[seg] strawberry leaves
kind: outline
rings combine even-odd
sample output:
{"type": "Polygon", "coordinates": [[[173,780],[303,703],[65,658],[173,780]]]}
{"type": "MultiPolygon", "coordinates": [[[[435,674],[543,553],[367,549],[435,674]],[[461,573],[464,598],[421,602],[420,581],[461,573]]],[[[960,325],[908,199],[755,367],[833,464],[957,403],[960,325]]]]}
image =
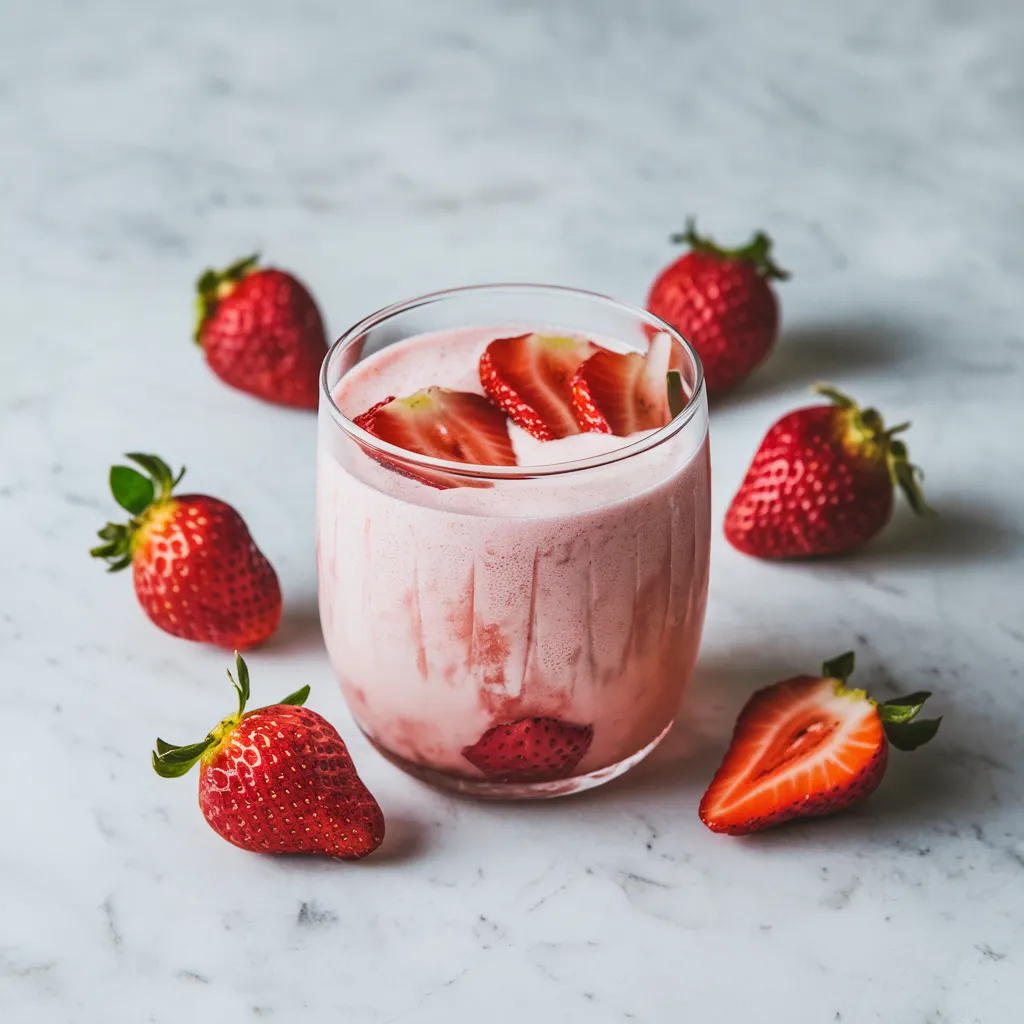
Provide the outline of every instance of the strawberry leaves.
{"type": "Polygon", "coordinates": [[[848,651],[824,663],[822,667],[822,677],[835,679],[842,683],[846,682],[854,670],[855,660],[854,652],[848,651]]]}
{"type": "Polygon", "coordinates": [[[308,698],[310,691],[310,687],[308,684],[278,702],[277,704],[293,706],[303,706],[308,698]]]}
{"type": "MultiPolygon", "coordinates": [[[[151,756],[153,768],[162,778],[175,778],[186,774],[207,751],[221,745],[246,715],[245,709],[250,696],[250,679],[247,665],[237,650],[235,656],[235,676],[228,669],[227,674],[236,692],[238,703],[238,711],[223,720],[200,742],[182,746],[172,744],[158,737],[151,756]]],[[[311,689],[308,684],[276,703],[280,705],[303,706],[311,689]]]]}
{"type": "Polygon", "coordinates": [[[931,692],[921,691],[899,698],[895,698],[878,706],[878,712],[888,739],[891,745],[902,751],[912,751],[929,741],[937,734],[942,718],[919,720],[915,720],[926,700],[931,696],[931,692]]]}
{"type": "Polygon", "coordinates": [[[259,254],[254,254],[238,260],[223,270],[219,271],[209,268],[204,271],[197,281],[196,312],[196,323],[194,333],[194,339],[197,344],[202,344],[201,338],[202,330],[207,321],[213,314],[219,302],[232,288],[258,266],[259,254]]]}
{"type": "Polygon", "coordinates": [[[110,487],[116,502],[123,508],[134,516],[140,515],[153,501],[155,490],[153,480],[132,468],[118,465],[111,468],[110,475],[110,487]]]}
{"type": "Polygon", "coordinates": [[[789,272],[782,269],[771,258],[772,239],[764,231],[757,231],[746,245],[731,249],[727,249],[716,244],[710,237],[700,235],[697,231],[695,218],[691,216],[687,220],[684,232],[671,236],[672,243],[689,245],[692,251],[715,257],[724,261],[740,261],[751,264],[763,278],[770,280],[787,280],[790,276],[789,272]]]}
{"type": "Polygon", "coordinates": [[[231,671],[227,669],[227,674],[238,695],[238,714],[239,720],[244,713],[246,705],[250,696],[250,679],[246,663],[236,650],[235,656],[237,679],[232,675],[231,671]]]}
{"type": "Polygon", "coordinates": [[[666,375],[667,392],[670,414],[673,420],[682,413],[686,406],[686,397],[681,372],[677,369],[670,369],[666,375]]]}
{"type": "Polygon", "coordinates": [[[116,465],[111,468],[109,478],[111,491],[116,502],[133,516],[127,524],[108,523],[97,533],[103,543],[90,550],[90,556],[107,560],[109,573],[121,570],[132,564],[132,544],[134,535],[142,525],[147,511],[153,506],[169,500],[173,490],[186,472],[183,466],[176,476],[165,461],[156,455],[142,453],[127,453],[126,457],[146,471],[147,476],[132,467],[116,465]]]}
{"type": "Polygon", "coordinates": [[[175,778],[185,775],[212,745],[218,741],[212,733],[199,743],[186,746],[174,746],[158,738],[156,742],[157,749],[152,752],[152,764],[157,774],[164,778],[175,778]]]}
{"type": "Polygon", "coordinates": [[[928,691],[916,691],[908,695],[880,703],[871,699],[864,690],[845,690],[845,684],[854,670],[855,656],[851,650],[824,663],[822,667],[822,676],[827,679],[834,679],[844,685],[838,692],[871,700],[875,705],[887,738],[892,745],[902,751],[912,751],[932,739],[937,732],[942,719],[915,720],[932,693],[928,691]]]}

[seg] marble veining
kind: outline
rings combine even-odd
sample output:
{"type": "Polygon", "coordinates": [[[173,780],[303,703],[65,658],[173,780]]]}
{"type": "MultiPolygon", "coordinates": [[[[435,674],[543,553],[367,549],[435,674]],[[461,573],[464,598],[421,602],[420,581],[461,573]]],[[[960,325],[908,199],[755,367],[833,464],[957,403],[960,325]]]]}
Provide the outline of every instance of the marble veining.
{"type": "Polygon", "coordinates": [[[1018,1020],[1024,991],[1022,470],[1024,151],[1024,8],[1011,0],[779,1],[461,0],[130,5],[120,0],[6,4],[0,34],[0,255],[5,335],[0,346],[0,705],[5,765],[0,793],[0,1018],[12,1024],[162,1024],[191,1019],[390,1024],[477,1021],[605,1022],[998,1024],[1018,1020]],[[649,761],[618,782],[568,802],[522,807],[487,806],[431,792],[382,761],[357,733],[330,678],[316,617],[313,522],[315,425],[312,417],[261,405],[218,384],[190,343],[191,289],[199,270],[259,248],[310,283],[334,333],[383,303],[453,284],[522,278],[575,285],[640,301],[687,212],[726,241],[765,226],[793,280],[783,285],[784,339],[764,370],[712,410],[715,533],[706,641],[680,722],[649,761]],[[161,781],[147,764],[154,736],[191,743],[232,708],[224,654],[163,636],[144,620],[125,578],[106,577],[85,553],[113,505],[105,496],[105,468],[124,450],[152,450],[189,467],[187,485],[236,503],[281,576],[287,609],[279,637],[251,658],[254,701],[269,702],[310,682],[313,706],[339,725],[389,822],[380,855],[357,865],[246,856],[216,838],[195,808],[195,780],[161,781]],[[746,693],[853,646],[860,680],[883,696],[929,687],[946,721],[936,744],[894,762],[884,788],[859,809],[833,821],[735,842],[706,832],[694,812],[746,693]],[[822,377],[914,426],[906,438],[942,518],[922,527],[901,506],[889,531],[859,556],[819,565],[765,566],[730,551],[719,520],[761,433],[822,377]]]}

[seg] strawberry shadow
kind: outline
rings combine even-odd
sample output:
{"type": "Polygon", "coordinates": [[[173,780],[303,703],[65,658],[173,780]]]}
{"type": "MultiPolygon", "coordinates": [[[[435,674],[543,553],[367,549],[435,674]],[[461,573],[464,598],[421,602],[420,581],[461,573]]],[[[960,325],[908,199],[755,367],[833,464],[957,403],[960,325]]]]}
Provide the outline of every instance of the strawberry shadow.
{"type": "Polygon", "coordinates": [[[282,612],[282,619],[277,631],[260,649],[262,653],[278,656],[290,655],[300,652],[324,648],[318,606],[315,596],[290,599],[286,596],[282,612]]]}
{"type": "Polygon", "coordinates": [[[916,348],[916,328],[879,317],[845,322],[811,323],[784,329],[777,346],[764,363],[737,389],[712,401],[714,410],[725,409],[753,399],[807,388],[819,381],[841,383],[844,376],[875,370],[886,370],[912,359],[916,348]]]}
{"type": "Polygon", "coordinates": [[[938,513],[937,517],[924,519],[915,516],[906,508],[898,508],[893,520],[879,536],[863,548],[835,561],[839,569],[855,568],[863,573],[883,569],[921,569],[931,571],[947,566],[1006,559],[1024,549],[1024,534],[1012,523],[974,499],[969,504],[960,498],[938,494],[928,496],[938,513]]]}
{"type": "Polygon", "coordinates": [[[386,825],[385,838],[379,849],[359,863],[369,868],[403,864],[422,855],[428,849],[428,830],[421,821],[402,813],[389,811],[385,814],[386,825]]]}

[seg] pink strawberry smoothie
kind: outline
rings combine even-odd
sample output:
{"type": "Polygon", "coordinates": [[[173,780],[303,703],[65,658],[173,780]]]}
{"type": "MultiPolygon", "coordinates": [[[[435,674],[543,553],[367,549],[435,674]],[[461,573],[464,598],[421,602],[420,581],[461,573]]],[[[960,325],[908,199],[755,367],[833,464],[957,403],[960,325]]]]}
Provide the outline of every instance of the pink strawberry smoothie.
{"type": "MultiPolygon", "coordinates": [[[[592,729],[590,744],[572,776],[609,777],[642,757],[671,726],[695,660],[702,628],[708,581],[710,492],[706,413],[701,409],[681,429],[663,428],[664,441],[644,447],[644,435],[581,434],[542,443],[513,425],[510,431],[520,467],[572,463],[618,450],[619,458],[557,475],[495,480],[484,485],[436,489],[375,461],[322,410],[318,478],[319,609],[330,661],[357,723],[383,752],[419,774],[446,776],[463,789],[488,780],[463,753],[494,726],[538,716],[592,729]]],[[[410,337],[364,359],[342,376],[333,393],[336,406],[350,420],[381,400],[433,385],[482,393],[476,364],[489,341],[524,331],[511,329],[476,328],[410,337]]],[[[562,779],[539,787],[552,794],[591,784],[562,779]]]]}

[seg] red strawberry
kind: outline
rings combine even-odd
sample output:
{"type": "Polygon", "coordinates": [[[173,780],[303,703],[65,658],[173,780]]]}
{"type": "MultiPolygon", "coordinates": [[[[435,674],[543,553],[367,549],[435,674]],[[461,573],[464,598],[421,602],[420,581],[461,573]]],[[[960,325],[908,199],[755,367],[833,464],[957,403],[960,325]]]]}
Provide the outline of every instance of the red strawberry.
{"type": "Polygon", "coordinates": [[[673,242],[690,245],[691,250],[664,269],[653,283],[647,301],[648,309],[677,329],[695,348],[702,362],[709,394],[721,393],[735,386],[766,358],[776,341],[779,329],[779,308],[770,281],[787,279],[789,275],[770,259],[771,239],[759,231],[746,246],[731,250],[720,248],[711,239],[698,235],[692,217],[684,233],[673,237],[673,242]]]}
{"type": "Polygon", "coordinates": [[[593,727],[567,723],[552,717],[533,717],[495,726],[486,731],[473,745],[465,747],[462,754],[490,780],[500,782],[544,782],[570,777],[588,750],[593,736],[593,727]]]}
{"type": "Polygon", "coordinates": [[[740,712],[727,755],[700,803],[699,815],[712,831],[740,835],[764,829],[797,817],[810,817],[838,812],[862,800],[877,788],[885,772],[890,744],[900,750],[913,750],[935,736],[941,719],[913,721],[930,694],[922,691],[880,705],[860,689],[849,689],[845,684],[854,667],[854,654],[847,653],[823,665],[822,677],[798,676],[757,691],[740,712]]]}
{"type": "Polygon", "coordinates": [[[646,356],[637,352],[619,353],[601,349],[580,365],[571,383],[573,406],[578,421],[585,431],[609,433],[621,436],[665,426],[679,410],[670,409],[669,393],[666,388],[666,376],[670,368],[677,371],[683,369],[685,356],[681,347],[665,331],[654,334],[646,356]]]}
{"type": "Polygon", "coordinates": [[[199,803],[207,822],[221,837],[240,848],[254,852],[320,854],[345,859],[357,859],[372,853],[384,839],[385,824],[381,809],[358,776],[342,737],[323,716],[302,707],[310,691],[307,685],[278,704],[245,713],[249,693],[249,676],[244,660],[236,653],[238,711],[226,718],[198,744],[177,747],[158,738],[152,758],[155,771],[164,778],[180,777],[200,762],[199,803]]]}
{"type": "Polygon", "coordinates": [[[505,411],[514,422],[540,440],[560,438],[581,432],[573,408],[570,383],[580,364],[598,349],[584,339],[538,334],[528,334],[516,337],[499,339],[490,343],[480,359],[479,372],[482,385],[493,401],[505,411]]]}
{"type": "Polygon", "coordinates": [[[257,255],[236,262],[223,271],[206,270],[197,283],[198,320],[194,339],[202,346],[211,369],[226,383],[272,403],[316,410],[319,398],[319,370],[327,350],[325,330],[316,303],[304,285],[290,274],[273,268],[257,269],[257,255]]]}
{"type": "Polygon", "coordinates": [[[834,404],[802,408],[783,417],[768,431],[725,517],[725,536],[736,549],[758,557],[776,559],[838,554],[863,544],[884,528],[892,514],[894,483],[901,487],[917,515],[932,514],[919,487],[917,469],[909,461],[906,446],[893,436],[910,425],[905,423],[887,430],[877,410],[863,410],[845,396],[824,385],[814,388],[834,404]]]}
{"type": "MultiPolygon", "coordinates": [[[[452,462],[491,466],[515,466],[516,460],[509,434],[506,416],[485,398],[476,394],[437,387],[430,387],[403,398],[387,398],[355,418],[354,422],[378,438],[410,452],[452,462]]],[[[413,468],[394,460],[379,460],[398,471],[441,489],[457,486],[462,482],[456,474],[413,468]]]]}
{"type": "Polygon", "coordinates": [[[171,495],[184,473],[184,468],[175,478],[166,463],[155,456],[136,453],[126,456],[147,471],[148,477],[126,466],[113,466],[109,477],[114,499],[133,516],[127,524],[108,523],[98,534],[104,543],[90,553],[107,561],[111,572],[132,566],[136,595],[150,619],[164,631],[186,639],[209,642],[230,649],[244,649],[267,640],[275,631],[281,618],[282,595],[274,569],[255,544],[242,517],[228,504],[206,495],[171,495]]]}

